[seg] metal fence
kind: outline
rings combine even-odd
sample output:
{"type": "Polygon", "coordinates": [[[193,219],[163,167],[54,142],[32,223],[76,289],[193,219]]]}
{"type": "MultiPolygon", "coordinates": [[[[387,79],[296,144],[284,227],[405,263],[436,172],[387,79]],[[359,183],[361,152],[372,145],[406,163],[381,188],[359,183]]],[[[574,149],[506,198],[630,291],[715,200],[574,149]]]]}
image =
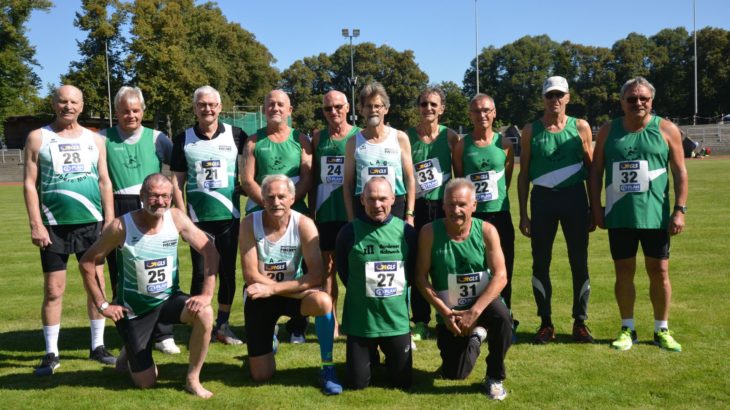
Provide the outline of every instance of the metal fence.
{"type": "Polygon", "coordinates": [[[680,126],[681,129],[686,132],[688,137],[699,144],[700,147],[710,148],[713,154],[730,154],[730,124],[710,124],[706,125],[692,125],[680,126]]]}
{"type": "Polygon", "coordinates": [[[8,163],[12,163],[23,164],[23,150],[17,149],[2,149],[0,152],[1,163],[4,164],[8,163]]]}

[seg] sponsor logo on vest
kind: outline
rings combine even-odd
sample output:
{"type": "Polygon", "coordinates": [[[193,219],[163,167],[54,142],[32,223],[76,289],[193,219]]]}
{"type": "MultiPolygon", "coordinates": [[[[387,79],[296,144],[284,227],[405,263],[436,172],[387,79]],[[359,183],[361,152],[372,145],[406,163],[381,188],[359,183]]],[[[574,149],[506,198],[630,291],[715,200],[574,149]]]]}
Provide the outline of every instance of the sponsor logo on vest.
{"type": "Polygon", "coordinates": [[[386,167],[369,167],[368,170],[368,175],[375,176],[380,176],[387,175],[388,173],[388,168],[386,167]]]}
{"type": "Polygon", "coordinates": [[[344,157],[327,157],[326,162],[328,164],[343,164],[344,162],[344,157]]]}
{"type": "Polygon", "coordinates": [[[420,171],[425,169],[433,167],[432,161],[430,160],[426,160],[428,161],[419,162],[421,163],[416,164],[416,171],[420,171]]]}
{"type": "Polygon", "coordinates": [[[64,144],[59,144],[59,152],[64,152],[77,151],[81,150],[81,145],[78,143],[68,143],[64,144]]]}
{"type": "Polygon", "coordinates": [[[146,260],[144,264],[145,269],[149,269],[162,268],[167,266],[167,258],[158,258],[160,259],[146,260]]]}
{"type": "Polygon", "coordinates": [[[397,154],[398,152],[399,151],[391,148],[384,148],[383,151],[386,154],[397,154]]]}
{"type": "Polygon", "coordinates": [[[476,181],[474,182],[489,180],[489,174],[485,172],[486,173],[482,173],[474,174],[470,175],[471,182],[472,181],[476,181]]]}
{"type": "Polygon", "coordinates": [[[378,297],[385,297],[392,296],[396,294],[397,290],[395,287],[390,287],[386,288],[377,288],[374,290],[374,294],[378,297]]]}
{"type": "Polygon", "coordinates": [[[273,272],[280,271],[285,271],[287,267],[287,262],[278,262],[274,263],[265,263],[264,266],[264,270],[267,271],[273,272]]]}
{"type": "Polygon", "coordinates": [[[207,160],[205,161],[201,161],[201,167],[204,168],[216,168],[220,167],[220,160],[207,160]]]}
{"type": "Polygon", "coordinates": [[[297,250],[297,246],[281,246],[280,249],[282,253],[295,253],[297,250]]]}
{"type": "Polygon", "coordinates": [[[471,274],[466,274],[457,276],[457,284],[462,284],[475,283],[479,282],[479,274],[477,273],[473,273],[471,274]]]}
{"type": "Polygon", "coordinates": [[[174,239],[170,240],[166,240],[162,242],[162,246],[165,247],[177,247],[178,241],[178,239],[174,239]]]}
{"type": "Polygon", "coordinates": [[[220,145],[219,148],[220,151],[230,152],[232,151],[232,147],[229,145],[220,145]]]}
{"type": "Polygon", "coordinates": [[[634,161],[636,162],[623,162],[619,164],[620,168],[621,171],[630,170],[637,170],[641,167],[638,161],[634,161]]]}
{"type": "Polygon", "coordinates": [[[398,270],[397,269],[397,263],[395,262],[376,262],[374,266],[374,270],[377,272],[394,271],[398,270]]]}
{"type": "Polygon", "coordinates": [[[475,299],[475,297],[459,297],[457,301],[458,305],[462,306],[471,304],[475,299]]]}

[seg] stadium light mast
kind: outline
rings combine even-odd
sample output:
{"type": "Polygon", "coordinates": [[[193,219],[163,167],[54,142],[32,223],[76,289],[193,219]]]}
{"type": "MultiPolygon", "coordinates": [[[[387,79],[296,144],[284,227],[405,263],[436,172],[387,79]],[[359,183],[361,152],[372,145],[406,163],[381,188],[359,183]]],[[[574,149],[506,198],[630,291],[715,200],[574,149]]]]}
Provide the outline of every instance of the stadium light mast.
{"type": "Polygon", "coordinates": [[[693,0],[693,26],[694,48],[694,106],[693,125],[697,125],[698,109],[698,87],[697,83],[698,79],[697,46],[696,18],[696,0],[693,0]]]}
{"type": "Polygon", "coordinates": [[[351,123],[355,126],[357,119],[355,99],[355,87],[357,82],[357,78],[354,75],[353,43],[353,37],[359,37],[360,33],[360,29],[352,29],[352,35],[348,28],[342,28],[342,36],[350,39],[350,55],[351,75],[348,79],[348,83],[351,89],[351,105],[350,113],[351,123]]]}
{"type": "Polygon", "coordinates": [[[474,10],[475,22],[475,52],[476,74],[476,94],[479,94],[479,66],[478,33],[478,17],[477,6],[478,0],[475,0],[474,10]]]}

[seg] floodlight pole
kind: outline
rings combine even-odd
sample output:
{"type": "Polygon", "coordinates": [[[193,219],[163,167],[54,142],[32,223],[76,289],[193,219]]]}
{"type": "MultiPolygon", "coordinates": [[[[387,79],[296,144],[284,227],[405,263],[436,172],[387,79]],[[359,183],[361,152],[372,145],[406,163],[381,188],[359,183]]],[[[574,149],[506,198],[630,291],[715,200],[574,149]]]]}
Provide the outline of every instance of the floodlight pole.
{"type": "Polygon", "coordinates": [[[697,65],[698,67],[697,58],[697,43],[696,20],[696,0],[693,0],[693,26],[694,48],[694,108],[693,125],[697,125],[698,109],[698,85],[697,87],[698,72],[697,65]]]}
{"type": "Polygon", "coordinates": [[[111,99],[110,76],[109,64],[108,49],[108,40],[105,40],[105,59],[106,63],[107,85],[108,97],[109,119],[109,125],[110,129],[113,125],[112,118],[112,103],[111,99]]]}
{"type": "Polygon", "coordinates": [[[474,8],[475,12],[474,11],[475,19],[475,52],[476,74],[476,94],[479,94],[479,61],[478,38],[478,17],[477,6],[478,0],[475,0],[474,8]]]}
{"type": "Polygon", "coordinates": [[[350,46],[350,56],[351,76],[347,79],[351,89],[350,117],[352,125],[356,124],[357,119],[355,99],[355,88],[357,79],[354,75],[354,69],[353,46],[353,37],[357,37],[361,34],[359,29],[353,29],[351,35],[349,29],[343,27],[342,32],[343,37],[348,38],[349,36],[350,46]]]}

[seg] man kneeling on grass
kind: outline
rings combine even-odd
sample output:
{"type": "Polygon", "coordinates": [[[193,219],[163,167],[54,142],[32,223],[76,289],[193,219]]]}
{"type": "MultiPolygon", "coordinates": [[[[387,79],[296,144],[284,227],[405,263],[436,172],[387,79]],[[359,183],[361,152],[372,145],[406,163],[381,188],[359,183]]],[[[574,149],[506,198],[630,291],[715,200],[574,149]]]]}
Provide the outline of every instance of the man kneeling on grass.
{"type": "Polygon", "coordinates": [[[149,388],[155,384],[158,372],[152,357],[152,332],[158,322],[169,324],[184,323],[193,325],[189,346],[189,363],[185,390],[204,399],[214,395],[201,385],[199,377],[208,349],[213,320],[211,300],[215,287],[215,275],[220,259],[212,240],[181,211],[170,207],[173,187],[169,179],[158,172],[146,177],[140,192],[143,208],[126,214],[114,220],[81,259],[80,266],[86,290],[102,315],[115,321],[117,329],[124,342],[124,346],[117,361],[117,370],[129,370],[133,381],[139,388],[149,388]],[[178,234],[203,256],[205,261],[205,277],[202,294],[191,297],[181,292],[178,283],[178,234]],[[117,298],[112,305],[105,300],[104,291],[96,280],[94,266],[116,248],[119,252],[116,258],[120,264],[117,298]]]}

